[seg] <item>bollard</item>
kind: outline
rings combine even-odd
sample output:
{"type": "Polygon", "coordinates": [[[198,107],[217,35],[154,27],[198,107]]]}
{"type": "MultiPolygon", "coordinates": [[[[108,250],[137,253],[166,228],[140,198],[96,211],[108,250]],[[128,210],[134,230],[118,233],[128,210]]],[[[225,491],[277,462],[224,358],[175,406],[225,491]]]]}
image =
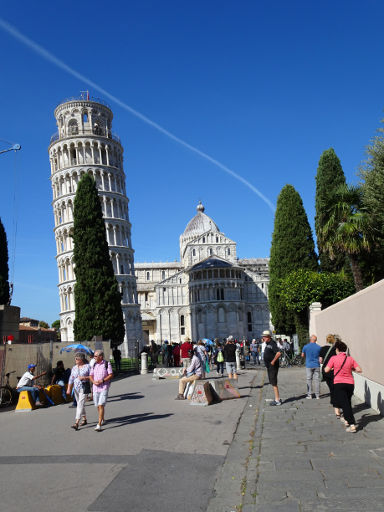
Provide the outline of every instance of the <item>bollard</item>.
{"type": "Polygon", "coordinates": [[[143,352],[141,355],[141,372],[139,372],[143,375],[148,373],[148,367],[147,360],[148,356],[146,352],[143,352]]]}
{"type": "Polygon", "coordinates": [[[240,351],[238,348],[236,351],[236,367],[237,371],[240,371],[241,370],[240,357],[240,351]]]}

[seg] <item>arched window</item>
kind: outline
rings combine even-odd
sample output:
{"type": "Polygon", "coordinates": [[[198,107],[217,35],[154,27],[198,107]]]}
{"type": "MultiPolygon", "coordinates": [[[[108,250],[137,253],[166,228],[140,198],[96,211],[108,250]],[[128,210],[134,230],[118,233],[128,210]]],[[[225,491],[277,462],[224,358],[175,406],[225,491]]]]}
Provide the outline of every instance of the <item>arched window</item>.
{"type": "Polygon", "coordinates": [[[163,269],[162,274],[162,280],[166,279],[165,278],[165,272],[163,269]]]}
{"type": "Polygon", "coordinates": [[[192,256],[195,256],[196,255],[196,251],[194,248],[192,251],[192,256]]]}
{"type": "Polygon", "coordinates": [[[185,334],[185,320],[184,315],[181,315],[180,318],[180,334],[183,335],[185,334]]]}
{"type": "Polygon", "coordinates": [[[68,124],[68,134],[71,135],[77,135],[78,133],[78,125],[76,119],[71,119],[68,124]]]}
{"type": "Polygon", "coordinates": [[[85,112],[83,114],[83,122],[84,124],[88,122],[88,114],[89,113],[85,112]]]}
{"type": "Polygon", "coordinates": [[[230,255],[231,253],[230,248],[228,248],[227,251],[227,255],[230,255]]]}

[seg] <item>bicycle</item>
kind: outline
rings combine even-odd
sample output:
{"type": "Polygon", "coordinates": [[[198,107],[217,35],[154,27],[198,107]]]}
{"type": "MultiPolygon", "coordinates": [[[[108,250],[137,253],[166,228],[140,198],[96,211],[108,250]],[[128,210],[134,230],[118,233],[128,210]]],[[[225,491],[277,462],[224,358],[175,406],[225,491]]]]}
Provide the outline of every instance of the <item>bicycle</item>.
{"type": "Polygon", "coordinates": [[[6,407],[15,403],[17,395],[17,392],[10,386],[9,382],[9,378],[10,374],[15,373],[15,371],[13,371],[6,374],[5,375],[6,379],[6,383],[2,386],[0,388],[0,407],[6,407]]]}

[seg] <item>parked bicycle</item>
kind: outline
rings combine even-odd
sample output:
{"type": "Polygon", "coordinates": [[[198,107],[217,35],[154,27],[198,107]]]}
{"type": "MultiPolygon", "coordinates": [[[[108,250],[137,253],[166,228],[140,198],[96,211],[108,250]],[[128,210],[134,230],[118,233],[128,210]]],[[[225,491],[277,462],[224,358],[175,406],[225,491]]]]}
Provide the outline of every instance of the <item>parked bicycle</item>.
{"type": "Polygon", "coordinates": [[[11,405],[16,402],[18,395],[18,394],[15,389],[10,386],[9,382],[9,378],[10,374],[15,373],[15,371],[13,371],[6,374],[5,373],[6,381],[4,385],[0,387],[0,407],[5,407],[11,405]]]}

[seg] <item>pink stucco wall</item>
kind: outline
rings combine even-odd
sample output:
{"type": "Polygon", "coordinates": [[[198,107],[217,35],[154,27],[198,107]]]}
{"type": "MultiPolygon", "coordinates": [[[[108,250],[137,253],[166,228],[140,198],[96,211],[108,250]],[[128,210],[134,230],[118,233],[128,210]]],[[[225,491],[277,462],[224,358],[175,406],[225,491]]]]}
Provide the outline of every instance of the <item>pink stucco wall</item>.
{"type": "Polygon", "coordinates": [[[319,344],[324,345],[327,333],[337,333],[348,346],[351,354],[361,367],[363,371],[363,376],[384,386],[384,279],[315,315],[311,322],[312,330],[311,334],[317,334],[319,344]]]}

